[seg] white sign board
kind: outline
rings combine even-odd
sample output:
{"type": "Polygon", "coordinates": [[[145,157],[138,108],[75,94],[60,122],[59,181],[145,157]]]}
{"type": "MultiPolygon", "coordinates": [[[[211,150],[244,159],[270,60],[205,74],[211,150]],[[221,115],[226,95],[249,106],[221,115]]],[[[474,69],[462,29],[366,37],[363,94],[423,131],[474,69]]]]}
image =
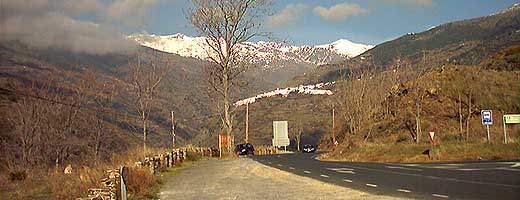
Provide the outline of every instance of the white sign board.
{"type": "Polygon", "coordinates": [[[490,110],[482,110],[481,112],[482,120],[482,124],[485,125],[492,125],[493,123],[492,115],[492,111],[490,110]]]}
{"type": "Polygon", "coordinates": [[[435,132],[431,131],[429,132],[430,140],[431,141],[433,142],[435,138],[435,132]]]}
{"type": "Polygon", "coordinates": [[[286,121],[273,121],[273,138],[272,143],[273,141],[273,146],[278,147],[284,146],[288,146],[290,143],[290,141],[288,135],[288,122],[286,121]]]}

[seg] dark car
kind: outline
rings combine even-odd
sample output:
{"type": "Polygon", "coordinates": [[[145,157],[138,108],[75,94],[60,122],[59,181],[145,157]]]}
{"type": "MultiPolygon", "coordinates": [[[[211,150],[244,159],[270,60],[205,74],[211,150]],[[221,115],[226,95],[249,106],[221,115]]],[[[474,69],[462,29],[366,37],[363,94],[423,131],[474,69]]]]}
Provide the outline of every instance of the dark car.
{"type": "Polygon", "coordinates": [[[313,145],[304,145],[302,149],[302,152],[307,153],[312,153],[316,151],[316,147],[313,145]]]}
{"type": "Polygon", "coordinates": [[[240,155],[254,155],[254,150],[255,152],[253,145],[249,143],[244,143],[246,144],[240,144],[236,145],[235,150],[234,149],[235,154],[240,155]]]}

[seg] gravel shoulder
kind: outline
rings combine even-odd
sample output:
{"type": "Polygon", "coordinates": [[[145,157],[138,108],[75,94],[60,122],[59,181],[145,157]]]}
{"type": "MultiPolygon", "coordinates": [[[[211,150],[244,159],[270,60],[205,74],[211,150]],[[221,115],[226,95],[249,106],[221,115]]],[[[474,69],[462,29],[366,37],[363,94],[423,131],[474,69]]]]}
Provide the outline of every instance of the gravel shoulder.
{"type": "Polygon", "coordinates": [[[169,178],[163,186],[159,195],[161,199],[217,199],[221,200],[234,199],[323,199],[329,200],[334,199],[369,199],[382,200],[399,199],[399,198],[375,195],[331,184],[326,183],[310,178],[296,175],[274,168],[266,166],[249,158],[238,158],[229,160],[210,160],[198,162],[193,166],[169,178]]]}

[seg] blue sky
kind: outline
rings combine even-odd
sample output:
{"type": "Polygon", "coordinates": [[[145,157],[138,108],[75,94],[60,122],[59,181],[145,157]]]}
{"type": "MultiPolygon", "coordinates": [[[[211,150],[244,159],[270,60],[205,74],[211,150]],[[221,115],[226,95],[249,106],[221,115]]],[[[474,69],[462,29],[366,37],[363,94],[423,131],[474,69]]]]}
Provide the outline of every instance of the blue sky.
{"type": "MultiPolygon", "coordinates": [[[[265,19],[265,30],[272,32],[276,38],[287,38],[292,45],[300,45],[304,44],[311,45],[328,43],[343,38],[359,43],[376,44],[393,39],[410,32],[420,32],[437,25],[444,23],[488,15],[502,10],[518,2],[518,0],[346,0],[324,0],[320,1],[312,0],[274,0],[272,10],[274,15],[265,19]]],[[[185,12],[189,5],[188,0],[160,0],[151,8],[149,22],[139,30],[135,29],[128,29],[124,32],[139,31],[143,30],[149,33],[161,35],[173,34],[178,32],[193,36],[197,35],[196,31],[186,23],[185,12]]]]}

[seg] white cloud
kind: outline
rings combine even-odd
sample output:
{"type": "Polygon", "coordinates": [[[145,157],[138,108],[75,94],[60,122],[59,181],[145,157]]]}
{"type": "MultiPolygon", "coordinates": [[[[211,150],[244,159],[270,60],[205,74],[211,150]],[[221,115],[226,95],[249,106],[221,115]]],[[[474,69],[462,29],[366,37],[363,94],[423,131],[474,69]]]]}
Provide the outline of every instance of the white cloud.
{"type": "Polygon", "coordinates": [[[0,0],[2,3],[2,18],[0,18],[0,42],[4,41],[15,40],[19,41],[31,46],[46,48],[53,47],[78,52],[93,54],[100,54],[126,52],[135,50],[137,46],[134,42],[126,39],[122,33],[116,28],[115,24],[134,28],[144,25],[148,17],[148,12],[158,0],[0,0]],[[93,18],[76,18],[83,15],[87,15],[93,18]]]}
{"type": "Polygon", "coordinates": [[[383,0],[384,3],[391,4],[400,4],[409,6],[414,7],[430,7],[434,5],[436,5],[435,4],[434,0],[383,0]]]}
{"type": "Polygon", "coordinates": [[[369,12],[358,5],[353,3],[343,2],[345,3],[338,4],[333,6],[329,8],[328,9],[321,6],[315,7],[313,11],[314,13],[315,14],[323,19],[330,21],[342,21],[346,19],[351,16],[356,16],[367,13],[369,12]]]}
{"type": "Polygon", "coordinates": [[[301,16],[303,12],[309,8],[309,6],[305,4],[297,3],[299,4],[289,4],[281,11],[280,12],[273,15],[267,17],[267,21],[266,23],[267,27],[273,28],[287,25],[293,23],[301,16]]]}
{"type": "Polygon", "coordinates": [[[107,8],[107,13],[109,20],[117,21],[122,23],[127,26],[134,28],[138,27],[143,26],[148,18],[148,12],[152,6],[154,6],[157,0],[117,0],[107,8]]]}

